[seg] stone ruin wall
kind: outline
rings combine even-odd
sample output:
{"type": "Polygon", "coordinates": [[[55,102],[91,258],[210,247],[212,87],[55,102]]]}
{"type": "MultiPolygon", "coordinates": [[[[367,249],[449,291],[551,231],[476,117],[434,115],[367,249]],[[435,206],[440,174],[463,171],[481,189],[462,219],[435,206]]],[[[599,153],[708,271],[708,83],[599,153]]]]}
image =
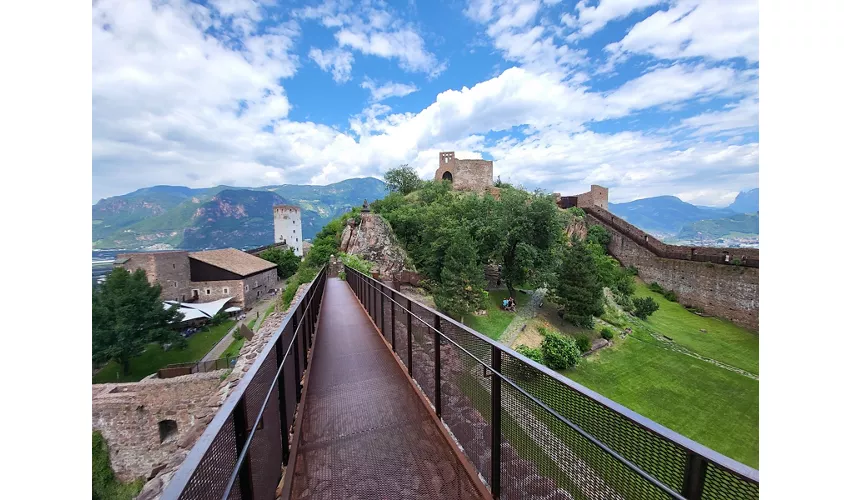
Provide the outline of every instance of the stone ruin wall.
{"type": "MultiPolygon", "coordinates": [[[[656,282],[663,287],[674,291],[683,305],[701,308],[707,314],[728,319],[747,328],[758,331],[759,317],[759,272],[757,268],[693,261],[684,256],[678,259],[658,257],[649,250],[634,242],[632,238],[639,238],[646,234],[636,228],[629,236],[587,211],[588,222],[603,225],[612,236],[608,248],[609,252],[625,266],[633,266],[638,269],[640,277],[647,283],[656,282]]],[[[742,255],[754,255],[758,259],[758,249],[737,249],[730,249],[742,255]]],[[[719,249],[695,248],[695,252],[713,253],[719,249]]],[[[689,253],[691,247],[675,247],[659,242],[666,247],[680,248],[689,253]]]]}
{"type": "Polygon", "coordinates": [[[101,432],[108,445],[112,467],[119,480],[127,482],[140,477],[148,478],[155,472],[157,467],[163,467],[179,448],[188,449],[193,445],[203,427],[197,423],[208,421],[216,411],[218,405],[210,406],[210,396],[216,393],[220,384],[223,371],[217,371],[162,380],[150,379],[135,383],[103,384],[92,385],[92,429],[101,432]],[[173,421],[176,425],[176,432],[168,434],[165,440],[161,442],[160,422],[173,421]]]}
{"type": "Polygon", "coordinates": [[[452,175],[452,187],[456,190],[471,191],[483,193],[493,186],[493,161],[480,159],[457,159],[453,152],[441,152],[439,158],[439,166],[435,173],[435,180],[440,181],[445,173],[448,172],[452,175]]]}

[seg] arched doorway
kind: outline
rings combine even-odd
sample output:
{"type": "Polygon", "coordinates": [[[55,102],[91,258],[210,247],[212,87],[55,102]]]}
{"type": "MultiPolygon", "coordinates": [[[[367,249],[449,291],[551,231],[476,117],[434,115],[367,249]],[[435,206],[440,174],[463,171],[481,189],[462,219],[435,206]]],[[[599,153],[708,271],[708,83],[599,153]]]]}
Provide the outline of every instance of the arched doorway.
{"type": "Polygon", "coordinates": [[[453,180],[451,172],[447,171],[442,175],[442,180],[446,180],[450,182],[454,181],[453,180]]]}

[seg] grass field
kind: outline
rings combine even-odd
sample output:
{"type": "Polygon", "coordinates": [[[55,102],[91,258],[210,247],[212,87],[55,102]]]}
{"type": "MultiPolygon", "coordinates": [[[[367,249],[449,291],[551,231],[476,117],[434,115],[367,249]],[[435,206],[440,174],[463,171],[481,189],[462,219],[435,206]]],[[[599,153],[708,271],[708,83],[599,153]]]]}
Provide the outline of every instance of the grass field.
{"type": "Polygon", "coordinates": [[[680,304],[666,300],[662,295],[649,290],[646,284],[637,279],[636,297],[651,296],[660,305],[659,310],[649,317],[647,324],[658,332],[671,338],[677,343],[699,354],[745,370],[754,374],[759,373],[759,339],[758,335],[723,319],[702,317],[687,310],[680,304]],[[700,329],[707,330],[703,334],[700,329]]]}
{"type": "Polygon", "coordinates": [[[120,373],[120,366],[114,361],[109,362],[104,368],[93,377],[93,383],[122,382],[133,382],[138,381],[165,366],[171,364],[197,361],[203,358],[234,325],[235,321],[229,320],[219,325],[193,335],[188,340],[188,344],[185,349],[164,351],[158,344],[150,344],[146,350],[141,355],[131,359],[130,364],[130,373],[124,377],[120,373]]]}
{"type": "MultiPolygon", "coordinates": [[[[495,290],[489,292],[489,299],[487,307],[487,314],[483,316],[468,315],[464,319],[464,324],[477,331],[497,341],[501,335],[514,318],[515,313],[502,310],[502,300],[508,297],[508,290],[495,290]]],[[[523,293],[518,292],[515,298],[517,302],[517,308],[521,307],[528,302],[529,296],[523,293]]]]}
{"type": "Polygon", "coordinates": [[[244,345],[246,339],[244,337],[237,340],[234,340],[228,347],[220,357],[229,357],[233,358],[238,356],[242,346],[244,345]]]}

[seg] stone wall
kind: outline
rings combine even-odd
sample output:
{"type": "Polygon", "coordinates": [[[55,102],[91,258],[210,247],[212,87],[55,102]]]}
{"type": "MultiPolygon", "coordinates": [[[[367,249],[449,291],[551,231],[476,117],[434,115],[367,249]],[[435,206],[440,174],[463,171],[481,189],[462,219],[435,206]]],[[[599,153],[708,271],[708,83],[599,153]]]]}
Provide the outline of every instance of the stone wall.
{"type": "Polygon", "coordinates": [[[272,289],[278,285],[276,268],[272,268],[256,275],[245,278],[241,283],[244,283],[243,292],[243,301],[241,306],[245,309],[249,309],[272,289]]]}
{"type": "Polygon", "coordinates": [[[474,159],[467,160],[457,159],[453,152],[441,152],[439,166],[435,173],[435,180],[441,180],[447,172],[451,175],[453,189],[480,192],[486,191],[493,183],[493,162],[489,160],[482,160],[474,159]]]}
{"type": "Polygon", "coordinates": [[[92,428],[101,432],[108,444],[112,466],[118,478],[123,481],[128,481],[141,477],[147,478],[155,474],[157,468],[163,466],[179,448],[189,449],[200,434],[198,423],[209,421],[217,408],[208,406],[210,397],[218,392],[222,371],[164,379],[149,379],[137,383],[92,385],[92,428]]]}
{"type": "Polygon", "coordinates": [[[601,208],[607,211],[608,209],[608,188],[597,185],[591,185],[591,191],[577,195],[577,206],[582,208],[587,207],[593,207],[593,206],[601,208]]]}
{"type": "MultiPolygon", "coordinates": [[[[635,227],[636,234],[626,234],[587,211],[588,222],[603,225],[611,235],[608,251],[625,266],[637,267],[640,277],[647,283],[656,282],[663,287],[675,291],[683,305],[701,308],[707,314],[728,319],[750,329],[758,331],[759,317],[759,273],[758,268],[694,261],[683,258],[670,258],[660,257],[644,246],[634,241],[642,232],[635,227]]],[[[701,252],[712,252],[716,249],[699,248],[701,252]]],[[[679,247],[687,249],[690,255],[689,247],[679,247]]],[[[750,249],[731,249],[737,251],[750,249]]]]}
{"type": "Polygon", "coordinates": [[[191,295],[189,260],[187,251],[174,251],[172,252],[117,254],[116,259],[128,258],[129,260],[122,266],[132,273],[137,269],[144,269],[150,283],[158,283],[162,286],[161,299],[166,300],[187,300],[191,295]]]}
{"type": "Polygon", "coordinates": [[[227,297],[233,297],[233,301],[227,305],[236,305],[241,307],[244,302],[244,284],[242,280],[224,280],[222,281],[189,282],[190,288],[186,296],[187,300],[192,297],[193,290],[198,290],[199,298],[199,302],[212,302],[227,297]],[[209,295],[205,292],[209,290],[209,295]]]}

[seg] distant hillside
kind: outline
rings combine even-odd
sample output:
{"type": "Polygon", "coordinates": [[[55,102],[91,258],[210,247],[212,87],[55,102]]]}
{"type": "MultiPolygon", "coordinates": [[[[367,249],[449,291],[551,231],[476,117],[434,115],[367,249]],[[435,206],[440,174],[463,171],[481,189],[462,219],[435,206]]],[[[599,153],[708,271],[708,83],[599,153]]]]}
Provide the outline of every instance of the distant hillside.
{"type": "Polygon", "coordinates": [[[758,213],[759,209],[759,189],[758,188],[748,191],[743,191],[738,194],[735,200],[727,209],[740,213],[745,213],[749,214],[758,213]]]}
{"type": "Polygon", "coordinates": [[[736,213],[728,209],[720,209],[704,207],[699,207],[683,201],[674,196],[661,196],[659,197],[647,198],[625,203],[609,203],[609,210],[613,213],[645,231],[662,236],[668,236],[677,234],[688,224],[702,220],[719,218],[732,216],[736,213]]]}
{"type": "Polygon", "coordinates": [[[678,233],[677,238],[684,240],[735,238],[759,236],[759,216],[752,214],[737,214],[727,218],[704,220],[688,224],[678,233]]]}
{"type": "Polygon", "coordinates": [[[330,220],[354,206],[359,206],[365,198],[371,202],[386,195],[386,186],[381,180],[370,178],[348,180],[325,186],[286,185],[249,188],[223,186],[195,189],[179,186],[157,186],[141,189],[128,194],[101,200],[92,207],[92,231],[93,247],[103,249],[142,249],[147,247],[193,249],[231,247],[244,248],[269,244],[274,240],[272,205],[286,203],[302,207],[303,238],[310,239],[330,220]]]}

